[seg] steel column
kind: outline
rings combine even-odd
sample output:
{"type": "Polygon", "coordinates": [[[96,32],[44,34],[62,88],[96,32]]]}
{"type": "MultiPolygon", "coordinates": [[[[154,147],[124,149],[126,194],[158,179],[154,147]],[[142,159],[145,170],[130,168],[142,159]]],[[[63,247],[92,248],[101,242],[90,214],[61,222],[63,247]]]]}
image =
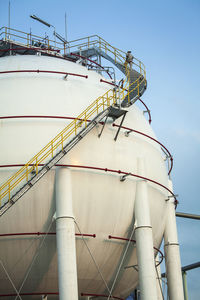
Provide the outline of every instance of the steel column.
{"type": "Polygon", "coordinates": [[[75,233],[74,218],[73,214],[72,201],[71,180],[70,171],[66,168],[59,168],[56,172],[56,236],[57,244],[58,266],[59,295],[59,300],[78,300],[77,274],[76,259],[75,233]]]}
{"type": "Polygon", "coordinates": [[[187,283],[187,274],[184,270],[184,272],[182,272],[183,283],[184,295],[184,300],[188,300],[188,296],[187,283]]]}
{"type": "MultiPolygon", "coordinates": [[[[172,300],[184,300],[183,287],[181,269],[181,265],[179,247],[177,233],[176,221],[175,210],[174,198],[170,196],[167,202],[167,216],[164,235],[165,247],[164,246],[165,252],[165,259],[167,279],[169,299],[172,300]]],[[[172,192],[173,188],[171,180],[169,180],[169,188],[172,192]]]]}
{"type": "MultiPolygon", "coordinates": [[[[135,205],[135,226],[136,243],[137,257],[139,273],[139,280],[140,294],[141,300],[157,300],[157,285],[154,256],[153,245],[152,229],[150,217],[149,203],[147,186],[147,182],[144,180],[139,180],[137,183],[135,205]]],[[[145,176],[143,159],[139,157],[138,162],[138,172],[141,176],[145,176]]]]}
{"type": "MultiPolygon", "coordinates": [[[[156,267],[157,281],[157,290],[158,300],[163,300],[163,296],[162,283],[161,271],[160,264],[156,267]]],[[[158,262],[159,264],[159,254],[158,252],[156,259],[156,266],[158,262]]]]}

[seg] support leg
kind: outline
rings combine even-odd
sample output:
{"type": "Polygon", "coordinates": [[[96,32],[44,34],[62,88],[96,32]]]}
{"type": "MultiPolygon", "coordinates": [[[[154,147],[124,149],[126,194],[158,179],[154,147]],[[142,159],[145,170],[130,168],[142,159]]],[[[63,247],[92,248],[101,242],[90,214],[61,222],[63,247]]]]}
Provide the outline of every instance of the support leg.
{"type": "Polygon", "coordinates": [[[56,234],[57,244],[58,266],[59,295],[59,300],[78,300],[77,276],[76,259],[75,232],[74,219],[72,205],[71,179],[69,170],[65,168],[59,168],[56,173],[56,234]]]}
{"type": "Polygon", "coordinates": [[[188,300],[188,296],[187,283],[187,274],[184,270],[182,273],[183,282],[184,294],[184,300],[188,300]]]}
{"type": "MultiPolygon", "coordinates": [[[[162,284],[161,269],[159,264],[156,268],[157,282],[157,290],[158,300],[163,300],[163,295],[162,284]]],[[[156,265],[159,261],[159,255],[157,253],[156,261],[156,265]]]]}
{"type": "MultiPolygon", "coordinates": [[[[136,244],[137,256],[139,272],[139,284],[140,290],[141,300],[157,300],[156,275],[154,258],[153,243],[152,230],[150,218],[149,204],[148,199],[147,182],[143,181],[138,181],[137,185],[136,194],[135,206],[136,240],[136,244]]],[[[142,158],[138,158],[138,173],[143,176],[145,175],[144,168],[144,164],[142,158]]]]}
{"type": "MultiPolygon", "coordinates": [[[[183,287],[182,281],[181,266],[179,247],[177,233],[175,210],[174,199],[170,198],[168,199],[170,199],[167,204],[168,205],[167,210],[167,217],[164,235],[165,247],[165,259],[166,269],[168,288],[169,299],[172,300],[184,300],[183,287]]],[[[169,189],[172,190],[172,183],[169,179],[169,189]]]]}

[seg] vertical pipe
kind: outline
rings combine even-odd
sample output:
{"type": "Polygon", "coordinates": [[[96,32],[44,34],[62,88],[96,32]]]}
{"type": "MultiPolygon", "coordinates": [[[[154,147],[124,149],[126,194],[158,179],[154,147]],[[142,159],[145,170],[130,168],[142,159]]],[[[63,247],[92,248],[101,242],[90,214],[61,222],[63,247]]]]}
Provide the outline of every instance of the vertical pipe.
{"type": "MultiPolygon", "coordinates": [[[[150,218],[149,204],[148,197],[147,183],[144,179],[137,182],[135,205],[135,224],[136,246],[137,256],[139,275],[139,280],[140,294],[141,300],[157,300],[156,275],[154,257],[153,245],[152,228],[150,218]]],[[[141,176],[145,176],[144,167],[144,163],[142,158],[138,158],[138,172],[141,176]]]]}
{"type": "Polygon", "coordinates": [[[56,234],[57,244],[58,266],[59,295],[59,300],[78,300],[77,274],[76,261],[75,231],[74,220],[72,205],[72,201],[71,180],[70,171],[65,168],[60,168],[56,170],[56,234]]]}
{"type": "MultiPolygon", "coordinates": [[[[157,280],[157,290],[158,300],[163,300],[163,295],[162,284],[161,269],[159,264],[156,268],[157,280]]],[[[156,260],[156,264],[159,263],[159,254],[157,254],[156,260]]]]}
{"type": "MultiPolygon", "coordinates": [[[[167,216],[164,235],[165,247],[164,245],[165,253],[165,257],[166,271],[168,288],[169,300],[184,300],[183,289],[181,269],[181,265],[179,248],[176,223],[175,210],[174,199],[170,197],[167,203],[167,216]]],[[[173,189],[171,180],[169,180],[169,189],[171,190],[173,189]]]]}
{"type": "Polygon", "coordinates": [[[188,296],[187,283],[187,274],[184,270],[182,273],[183,282],[184,296],[184,300],[188,300],[188,296]]]}

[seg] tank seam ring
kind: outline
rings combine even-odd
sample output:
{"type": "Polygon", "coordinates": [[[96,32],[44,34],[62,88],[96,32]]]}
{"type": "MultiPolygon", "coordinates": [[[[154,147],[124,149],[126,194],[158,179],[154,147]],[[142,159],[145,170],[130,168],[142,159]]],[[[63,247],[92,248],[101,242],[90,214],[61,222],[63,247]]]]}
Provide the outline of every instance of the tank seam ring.
{"type": "Polygon", "coordinates": [[[149,225],[145,226],[139,226],[135,227],[135,230],[142,228],[148,228],[152,229],[152,226],[147,226],[149,225]]]}
{"type": "Polygon", "coordinates": [[[172,243],[168,242],[168,243],[164,245],[164,247],[171,246],[175,245],[173,246],[179,246],[179,243],[172,243]]]}
{"type": "Polygon", "coordinates": [[[60,217],[56,217],[56,220],[60,219],[64,219],[67,218],[75,220],[76,219],[72,216],[62,216],[60,217]]]}
{"type": "MultiPolygon", "coordinates": [[[[141,179],[147,180],[147,181],[157,185],[158,186],[159,186],[166,190],[172,195],[175,200],[176,198],[176,197],[170,189],[162,184],[152,179],[144,177],[143,176],[132,173],[129,172],[129,173],[119,170],[115,170],[107,168],[95,167],[91,166],[75,165],[55,164],[57,165],[54,165],[60,167],[75,168],[79,168],[96,170],[101,171],[110,172],[127,175],[128,174],[131,176],[141,179]]],[[[16,164],[12,165],[8,164],[10,165],[0,165],[0,169],[2,167],[11,167],[24,166],[24,164],[16,164]]],[[[175,208],[176,208],[178,203],[176,199],[175,202],[175,208]]],[[[38,164],[38,166],[44,166],[44,164],[38,164]]]]}

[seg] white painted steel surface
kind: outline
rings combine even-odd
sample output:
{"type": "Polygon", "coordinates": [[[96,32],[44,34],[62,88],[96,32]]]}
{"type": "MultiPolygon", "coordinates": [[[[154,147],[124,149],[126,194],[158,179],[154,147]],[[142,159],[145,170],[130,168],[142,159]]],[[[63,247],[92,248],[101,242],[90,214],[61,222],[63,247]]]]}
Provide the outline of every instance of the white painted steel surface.
{"type": "Polygon", "coordinates": [[[156,275],[157,281],[156,279],[157,294],[158,300],[163,300],[163,295],[162,284],[161,269],[161,265],[158,265],[158,264],[160,260],[159,255],[160,255],[158,252],[156,259],[156,265],[157,263],[156,271],[156,275]]]}
{"type": "MultiPolygon", "coordinates": [[[[136,246],[138,266],[139,280],[139,284],[140,294],[141,300],[156,300],[158,299],[157,295],[156,276],[154,256],[152,228],[151,224],[149,204],[147,185],[146,180],[138,180],[136,187],[135,212],[135,226],[136,246]]],[[[137,161],[138,173],[145,177],[145,168],[143,158],[139,157],[137,161]]]]}
{"type": "MultiPolygon", "coordinates": [[[[169,198],[167,206],[167,214],[166,225],[164,233],[165,248],[165,258],[166,270],[167,280],[169,295],[170,300],[176,299],[177,300],[184,300],[183,284],[182,279],[181,265],[179,248],[177,232],[176,221],[174,201],[173,199],[169,198]]],[[[172,183],[169,179],[169,187],[172,191],[173,189],[172,183]]]]}
{"type": "MultiPolygon", "coordinates": [[[[0,75],[0,87],[1,93],[0,110],[2,116],[13,115],[50,115],[75,117],[93,101],[111,87],[100,81],[101,75],[74,63],[54,58],[27,55],[1,58],[0,71],[10,70],[37,69],[63,71],[88,75],[88,79],[70,76],[65,81],[62,75],[50,74],[8,74],[0,75]]],[[[85,238],[87,243],[97,262],[107,283],[111,287],[126,246],[126,242],[118,240],[109,240],[108,235],[123,237],[129,237],[134,221],[134,207],[137,179],[129,176],[124,182],[120,182],[120,174],[116,174],[94,170],[72,168],[71,173],[74,216],[83,233],[97,234],[97,238],[85,238]]],[[[122,129],[115,143],[114,139],[117,129],[108,122],[99,140],[100,125],[93,130],[62,160],[62,164],[84,165],[115,169],[130,172],[137,174],[137,157],[142,157],[146,167],[145,176],[157,181],[165,185],[169,184],[164,160],[159,146],[151,140],[132,132],[127,138],[122,129]]],[[[57,258],[55,236],[47,236],[41,249],[36,252],[44,237],[38,236],[26,236],[22,237],[11,237],[1,238],[0,256],[18,288],[35,255],[37,255],[30,273],[21,291],[40,292],[46,291],[51,292],[58,290],[57,271],[57,258]]],[[[1,146],[0,164],[23,164],[35,154],[70,121],[65,120],[51,119],[28,119],[1,120],[0,134],[1,146]]],[[[42,179],[0,219],[1,233],[24,232],[45,232],[52,220],[55,210],[55,168],[42,179]]],[[[108,294],[105,286],[81,238],[76,237],[79,297],[81,292],[85,293],[108,294]]],[[[159,247],[163,235],[166,215],[166,190],[152,183],[147,183],[154,246],[159,247]]],[[[126,297],[138,283],[138,273],[132,268],[124,269],[125,266],[137,264],[135,246],[132,242],[117,281],[113,294],[119,297],[126,297]]],[[[155,138],[154,133],[140,110],[135,105],[130,107],[123,125],[143,132],[155,138]]],[[[2,270],[0,270],[0,294],[13,291],[2,270]]],[[[2,182],[17,170],[16,168],[0,168],[0,181],[2,182]]],[[[51,226],[50,230],[55,232],[55,221],[51,226]]],[[[120,119],[114,123],[120,124],[120,119]]]]}
{"type": "Polygon", "coordinates": [[[59,296],[59,300],[78,300],[77,272],[76,254],[75,235],[75,227],[73,210],[72,203],[72,198],[71,179],[70,170],[62,168],[58,168],[56,172],[56,237],[57,245],[58,267],[59,296]]]}

